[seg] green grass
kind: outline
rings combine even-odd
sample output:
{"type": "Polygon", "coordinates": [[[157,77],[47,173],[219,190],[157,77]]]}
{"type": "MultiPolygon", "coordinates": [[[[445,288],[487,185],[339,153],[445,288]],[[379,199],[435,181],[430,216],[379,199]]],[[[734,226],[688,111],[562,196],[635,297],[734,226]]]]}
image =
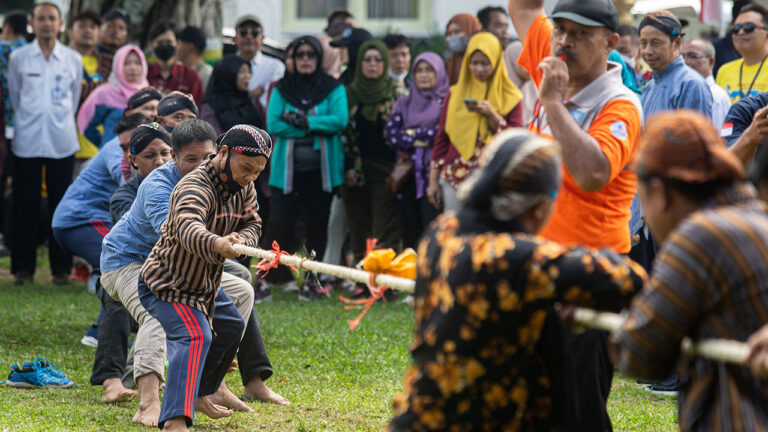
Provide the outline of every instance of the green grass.
{"type": "MultiPolygon", "coordinates": [[[[406,305],[392,303],[374,306],[356,331],[348,331],[347,320],[355,317],[358,311],[345,311],[339,301],[298,302],[294,296],[275,292],[275,301],[257,306],[263,334],[276,374],[267,382],[269,386],[292,401],[289,407],[252,403],[255,414],[236,413],[228,419],[213,421],[202,415],[196,416],[196,431],[380,431],[391,416],[392,396],[401,389],[402,375],[409,362],[408,348],[412,321],[410,310],[406,305]]],[[[59,287],[39,283],[16,287],[7,276],[0,275],[0,362],[3,368],[41,355],[55,363],[75,381],[77,388],[65,390],[19,390],[0,386],[0,431],[109,430],[147,430],[130,423],[139,401],[113,405],[100,404],[101,387],[89,386],[94,349],[81,345],[78,341],[98,313],[98,302],[95,296],[87,294],[84,284],[59,287]]],[[[609,407],[615,431],[677,431],[674,399],[652,396],[637,388],[631,380],[617,376],[609,407]]],[[[227,385],[236,394],[241,394],[242,388],[238,372],[227,375],[227,385]]],[[[7,260],[0,260],[0,273],[7,275],[7,260]]]]}

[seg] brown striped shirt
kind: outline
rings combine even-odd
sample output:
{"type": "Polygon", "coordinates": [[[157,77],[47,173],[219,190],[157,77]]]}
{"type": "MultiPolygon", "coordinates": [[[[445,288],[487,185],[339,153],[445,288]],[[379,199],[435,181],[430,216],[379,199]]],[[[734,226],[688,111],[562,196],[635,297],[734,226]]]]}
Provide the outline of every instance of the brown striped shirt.
{"type": "Polygon", "coordinates": [[[679,350],[682,339],[687,336],[695,340],[718,338],[744,341],[768,321],[768,217],[763,203],[757,200],[755,189],[746,183],[730,188],[717,196],[714,201],[682,222],[664,243],[657,257],[649,284],[633,302],[629,317],[615,339],[619,370],[636,377],[658,379],[666,377],[677,367],[680,380],[678,399],[678,418],[681,431],[768,431],[768,382],[752,376],[747,368],[682,355],[679,350]]]}
{"type": "Polygon", "coordinates": [[[182,179],[173,190],[170,197],[168,216],[161,228],[161,235],[144,264],[141,273],[148,287],[159,299],[169,302],[179,302],[195,308],[212,317],[214,299],[221,280],[223,264],[225,257],[212,251],[215,239],[237,231],[249,246],[256,246],[261,234],[261,220],[256,211],[258,207],[256,190],[252,183],[233,195],[227,191],[210,157],[202,165],[182,179]]]}

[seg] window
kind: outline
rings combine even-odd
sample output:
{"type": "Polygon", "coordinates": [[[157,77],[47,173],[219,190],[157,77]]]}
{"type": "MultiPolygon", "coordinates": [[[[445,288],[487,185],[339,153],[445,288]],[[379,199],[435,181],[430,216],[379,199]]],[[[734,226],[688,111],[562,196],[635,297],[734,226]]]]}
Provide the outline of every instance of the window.
{"type": "Polygon", "coordinates": [[[369,19],[393,18],[402,19],[413,19],[418,17],[418,0],[368,0],[367,15],[369,19]]]}
{"type": "Polygon", "coordinates": [[[297,0],[297,18],[321,18],[325,19],[328,13],[335,9],[348,7],[348,0],[297,0]]]}
{"type": "MultiPolygon", "coordinates": [[[[357,27],[366,29],[376,36],[380,36],[388,32],[400,32],[411,37],[428,37],[433,26],[433,8],[438,2],[431,0],[274,0],[282,9],[282,31],[286,37],[297,36],[303,34],[318,34],[327,26],[326,16],[335,8],[347,8],[355,18],[357,27]]],[[[444,29],[438,29],[439,33],[444,29]]]]}

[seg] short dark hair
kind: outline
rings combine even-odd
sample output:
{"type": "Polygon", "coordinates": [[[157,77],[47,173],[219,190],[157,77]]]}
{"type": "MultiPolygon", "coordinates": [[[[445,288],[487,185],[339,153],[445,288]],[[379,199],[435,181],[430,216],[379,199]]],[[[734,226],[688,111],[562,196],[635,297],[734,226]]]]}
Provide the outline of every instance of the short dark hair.
{"type": "Polygon", "coordinates": [[[5,16],[3,25],[9,25],[14,34],[18,35],[27,36],[27,31],[28,19],[27,15],[24,11],[18,10],[8,12],[5,16]]]}
{"type": "Polygon", "coordinates": [[[138,113],[134,113],[122,117],[118,123],[116,124],[114,129],[115,135],[119,135],[124,132],[132,129],[136,129],[140,125],[145,124],[150,122],[151,120],[144,116],[144,114],[138,113]]]}
{"type": "Polygon", "coordinates": [[[195,46],[198,52],[202,54],[205,50],[206,46],[206,37],[202,29],[198,27],[192,26],[187,26],[179,32],[177,36],[179,40],[184,41],[182,42],[190,43],[195,46]]]}
{"type": "Polygon", "coordinates": [[[162,34],[168,31],[175,33],[176,28],[174,22],[163,20],[165,21],[160,21],[154,24],[150,30],[148,34],[148,38],[151,42],[153,40],[162,34]]]}
{"type": "Polygon", "coordinates": [[[336,22],[336,21],[345,20],[348,18],[355,18],[345,7],[340,9],[335,9],[330,12],[327,18],[328,26],[329,26],[336,22]]]}
{"type": "Polygon", "coordinates": [[[629,36],[634,43],[639,43],[639,33],[636,27],[629,25],[623,24],[618,26],[617,32],[620,37],[629,36]]]}
{"type": "Polygon", "coordinates": [[[129,130],[137,128],[140,125],[149,123],[151,120],[142,114],[140,113],[134,113],[121,118],[116,125],[113,130],[116,135],[118,135],[129,130]]]}
{"type": "Polygon", "coordinates": [[[206,121],[199,119],[189,119],[181,122],[173,129],[172,140],[172,149],[177,156],[185,146],[191,143],[210,141],[215,145],[216,139],[216,135],[212,126],[206,121]]]}
{"type": "Polygon", "coordinates": [[[35,13],[38,8],[44,6],[53,6],[57,11],[60,19],[62,19],[62,13],[61,9],[58,4],[52,1],[42,1],[38,2],[35,2],[34,6],[32,10],[33,17],[35,13]]]}
{"type": "Polygon", "coordinates": [[[69,24],[69,28],[73,28],[74,24],[79,21],[85,20],[89,20],[93,22],[97,26],[101,26],[101,18],[95,11],[89,10],[84,10],[79,13],[72,18],[69,24]]]}
{"type": "Polygon", "coordinates": [[[768,9],[762,5],[758,3],[750,3],[745,6],[741,8],[737,17],[745,13],[750,12],[754,12],[760,15],[764,25],[768,25],[768,9]]]}
{"type": "Polygon", "coordinates": [[[705,203],[709,201],[721,191],[733,185],[735,181],[726,179],[719,179],[701,183],[690,183],[678,179],[657,175],[648,175],[646,176],[638,176],[638,181],[644,184],[648,184],[652,178],[656,178],[660,180],[666,188],[674,190],[691,201],[698,203],[705,203]]]}
{"type": "Polygon", "coordinates": [[[498,6],[488,6],[481,9],[477,12],[477,17],[480,23],[482,28],[487,29],[489,24],[490,24],[492,13],[497,12],[507,15],[507,11],[503,8],[498,6]]]}
{"type": "Polygon", "coordinates": [[[403,45],[407,46],[410,51],[411,47],[411,42],[409,38],[402,34],[391,33],[384,36],[382,40],[385,45],[386,45],[388,49],[394,49],[398,47],[403,45]]]}

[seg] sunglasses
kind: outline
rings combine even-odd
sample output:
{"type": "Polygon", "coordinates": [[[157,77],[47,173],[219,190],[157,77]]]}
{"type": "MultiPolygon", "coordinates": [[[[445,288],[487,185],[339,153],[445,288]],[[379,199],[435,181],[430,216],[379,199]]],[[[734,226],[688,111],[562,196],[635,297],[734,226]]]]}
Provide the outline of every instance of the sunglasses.
{"type": "Polygon", "coordinates": [[[254,38],[257,37],[261,34],[260,30],[243,28],[239,30],[239,34],[241,37],[245,37],[249,34],[254,37],[254,38]]]}
{"type": "Polygon", "coordinates": [[[317,57],[317,53],[313,51],[299,51],[294,54],[295,58],[298,59],[316,59],[317,57]]]}
{"type": "Polygon", "coordinates": [[[757,29],[764,30],[768,30],[768,28],[764,26],[759,26],[751,22],[746,23],[733,25],[732,28],[733,33],[736,34],[743,30],[746,35],[753,32],[757,29]]]}
{"type": "Polygon", "coordinates": [[[685,59],[696,60],[708,57],[702,54],[701,54],[690,52],[688,53],[682,53],[682,54],[685,59]]]}

